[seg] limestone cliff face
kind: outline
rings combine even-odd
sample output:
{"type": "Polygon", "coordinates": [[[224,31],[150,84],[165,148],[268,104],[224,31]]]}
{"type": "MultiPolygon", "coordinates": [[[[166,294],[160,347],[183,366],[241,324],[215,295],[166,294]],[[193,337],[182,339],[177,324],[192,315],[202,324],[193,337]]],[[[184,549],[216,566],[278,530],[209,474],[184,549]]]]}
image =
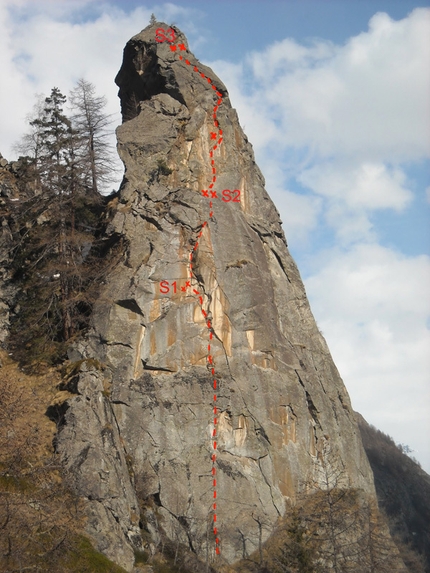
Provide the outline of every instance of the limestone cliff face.
{"type": "Polygon", "coordinates": [[[134,549],[141,545],[139,522],[148,529],[155,544],[161,526],[170,538],[184,543],[202,556],[231,563],[242,557],[244,549],[249,554],[258,547],[260,521],[263,539],[267,538],[287,505],[308,482],[319,479],[321,464],[337,466],[345,487],[359,488],[374,497],[373,479],[345,388],[311,312],[299,273],[288,251],[278,212],[264,188],[264,180],[222,82],[189,52],[185,37],[174,27],[174,41],[156,41],[157,29],[169,27],[159,22],[131,39],[124,50],[124,62],[117,77],[124,121],[117,131],[119,154],[125,166],[125,177],[118,197],[111,206],[113,214],[108,231],[121,237],[125,244],[123,258],[101,287],[89,337],[72,353],[71,359],[82,366],[74,389],[78,395],[69,401],[57,446],[81,493],[89,499],[89,530],[101,550],[131,571],[134,549]],[[158,508],[140,515],[137,495],[152,496],[158,508]]]}

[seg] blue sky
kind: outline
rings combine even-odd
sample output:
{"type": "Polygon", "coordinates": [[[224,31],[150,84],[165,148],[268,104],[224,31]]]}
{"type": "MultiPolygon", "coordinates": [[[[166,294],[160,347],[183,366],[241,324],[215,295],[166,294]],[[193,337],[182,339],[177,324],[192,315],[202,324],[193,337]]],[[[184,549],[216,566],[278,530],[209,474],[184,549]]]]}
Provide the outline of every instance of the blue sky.
{"type": "Polygon", "coordinates": [[[428,3],[405,0],[189,1],[172,2],[69,0],[56,1],[0,0],[0,65],[3,73],[0,89],[0,150],[6,158],[14,158],[13,144],[25,130],[25,116],[31,111],[34,93],[48,93],[55,84],[66,94],[80,76],[90,80],[108,99],[109,110],[120,121],[116,86],[112,82],[119,68],[126,40],[146,26],[152,11],[161,20],[178,25],[186,34],[192,51],[204,63],[212,67],[227,86],[266,180],[267,189],[281,213],[287,240],[301,272],[316,320],[328,343],[355,407],[368,421],[414,450],[413,455],[430,471],[429,379],[430,365],[430,175],[430,9],[428,3]]]}

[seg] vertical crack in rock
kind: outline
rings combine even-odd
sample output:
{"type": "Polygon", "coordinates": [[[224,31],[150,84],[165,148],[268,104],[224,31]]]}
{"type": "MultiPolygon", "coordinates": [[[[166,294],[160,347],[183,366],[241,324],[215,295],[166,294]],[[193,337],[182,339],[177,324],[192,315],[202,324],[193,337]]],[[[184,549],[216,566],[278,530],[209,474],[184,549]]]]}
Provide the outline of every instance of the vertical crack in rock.
{"type": "Polygon", "coordinates": [[[71,400],[56,443],[66,465],[75,468],[76,489],[88,500],[88,531],[98,548],[130,572],[133,566],[133,545],[129,535],[140,519],[134,484],[138,480],[141,503],[152,496],[162,519],[152,518],[151,533],[155,540],[161,533],[190,547],[203,561],[213,565],[233,563],[258,546],[237,539],[237,523],[244,539],[251,539],[257,529],[254,517],[264,516],[263,541],[273,532],[278,519],[303,488],[305,482],[316,478],[324,460],[324,444],[330,444],[347,478],[348,487],[359,489],[375,500],[373,478],[349,404],[347,393],[313,317],[297,267],[289,254],[278,213],[264,188],[264,178],[255,163],[252,147],[242,130],[223,82],[189,52],[185,36],[174,26],[175,43],[155,41],[156,29],[170,27],[157,21],[130,40],[124,51],[124,60],[117,78],[124,124],[117,128],[118,150],[126,171],[117,202],[112,207],[108,233],[120,236],[127,248],[123,258],[107,277],[94,306],[91,332],[73,350],[74,360],[94,359],[109,371],[109,409],[105,404],[103,373],[79,373],[79,396],[71,400]],[[218,396],[217,517],[221,556],[215,554],[213,533],[207,531],[213,505],[211,433],[214,425],[212,377],[207,370],[209,328],[201,307],[210,318],[214,342],[211,348],[221,388],[218,396]],[[214,109],[218,105],[216,115],[223,140],[213,151],[214,109]],[[100,471],[108,471],[108,487],[101,484],[100,471]],[[193,276],[189,276],[190,251],[194,253],[193,276]],[[222,106],[217,98],[215,85],[222,95],[222,106]],[[132,476],[125,456],[133,461],[132,476]]]}

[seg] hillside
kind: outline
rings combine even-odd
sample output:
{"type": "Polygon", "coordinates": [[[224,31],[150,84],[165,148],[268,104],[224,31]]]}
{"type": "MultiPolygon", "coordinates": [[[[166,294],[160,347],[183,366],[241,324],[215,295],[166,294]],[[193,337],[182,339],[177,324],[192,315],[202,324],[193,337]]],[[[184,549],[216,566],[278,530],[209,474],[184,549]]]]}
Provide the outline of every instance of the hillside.
{"type": "Polygon", "coordinates": [[[361,415],[357,414],[358,421],[364,447],[374,474],[376,491],[380,505],[388,517],[389,527],[395,539],[400,538],[404,543],[408,544],[418,553],[424,556],[426,565],[426,572],[430,571],[430,476],[412,459],[403,453],[400,447],[388,436],[367,423],[361,415]]]}

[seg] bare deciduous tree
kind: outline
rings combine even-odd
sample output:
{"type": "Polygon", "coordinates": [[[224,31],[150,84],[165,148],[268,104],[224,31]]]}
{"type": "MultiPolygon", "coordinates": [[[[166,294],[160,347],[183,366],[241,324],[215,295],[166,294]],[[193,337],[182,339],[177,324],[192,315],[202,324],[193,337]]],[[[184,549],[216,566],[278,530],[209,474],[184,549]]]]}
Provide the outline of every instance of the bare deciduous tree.
{"type": "Polygon", "coordinates": [[[95,194],[102,192],[110,181],[115,170],[113,158],[113,149],[109,139],[111,135],[112,116],[104,112],[108,100],[103,96],[97,96],[95,86],[86,80],[82,78],[77,81],[76,87],[70,92],[69,100],[72,110],[72,119],[73,127],[79,137],[80,144],[77,151],[84,174],[85,186],[95,194]]]}

